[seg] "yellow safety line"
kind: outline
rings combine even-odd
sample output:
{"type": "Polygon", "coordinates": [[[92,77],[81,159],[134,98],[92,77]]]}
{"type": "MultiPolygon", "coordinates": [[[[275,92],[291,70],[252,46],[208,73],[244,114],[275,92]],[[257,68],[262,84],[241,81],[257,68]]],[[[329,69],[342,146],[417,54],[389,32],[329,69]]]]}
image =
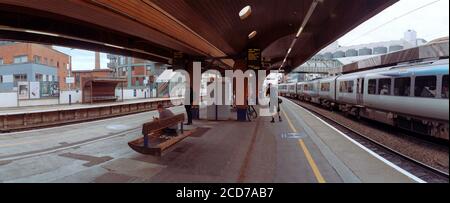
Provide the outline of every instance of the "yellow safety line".
{"type": "Polygon", "coordinates": [[[326,182],[320,172],[312,157],[302,139],[299,139],[299,141],[301,148],[302,148],[305,155],[314,173],[316,178],[319,183],[326,183],[326,182]]]}
{"type": "MultiPolygon", "coordinates": [[[[316,178],[319,183],[326,183],[325,179],[323,177],[320,172],[320,171],[317,166],[309,151],[304,142],[302,139],[299,139],[299,143],[300,147],[304,153],[311,168],[316,178]]],[[[285,112],[285,111],[282,110],[283,113],[287,120],[289,125],[291,128],[293,132],[298,132],[297,130],[292,123],[292,122],[285,112]]]]}

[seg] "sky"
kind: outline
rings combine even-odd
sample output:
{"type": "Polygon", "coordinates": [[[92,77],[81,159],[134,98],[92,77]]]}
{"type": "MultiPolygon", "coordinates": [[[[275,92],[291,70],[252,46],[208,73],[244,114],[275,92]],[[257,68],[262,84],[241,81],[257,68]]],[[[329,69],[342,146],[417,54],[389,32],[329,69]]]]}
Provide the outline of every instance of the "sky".
{"type": "MultiPolygon", "coordinates": [[[[400,1],[376,15],[339,39],[338,41],[340,45],[345,46],[369,43],[382,41],[397,40],[403,38],[403,33],[409,29],[416,30],[418,38],[424,38],[427,42],[440,37],[449,36],[449,0],[400,0],[400,1]],[[419,8],[428,4],[427,7],[419,8]],[[415,11],[413,10],[421,8],[415,11]]],[[[76,49],[73,49],[55,46],[56,49],[72,56],[73,64],[73,70],[90,70],[94,68],[94,52],[76,49]]],[[[106,65],[109,61],[104,53],[101,53],[101,68],[107,68],[106,65]]]]}
{"type": "Polygon", "coordinates": [[[343,46],[355,45],[382,41],[397,40],[403,38],[403,33],[409,29],[416,30],[418,38],[424,38],[427,42],[440,37],[449,36],[449,0],[400,0],[400,1],[376,15],[353,30],[348,33],[338,40],[339,44],[343,46]],[[415,11],[414,10],[428,4],[430,5],[415,11]]]}
{"type": "MultiPolygon", "coordinates": [[[[53,46],[57,50],[72,56],[72,60],[73,62],[72,66],[72,70],[90,70],[94,69],[95,63],[95,52],[84,50],[77,49],[73,49],[65,47],[53,46]]],[[[107,64],[109,61],[107,58],[105,53],[101,53],[100,56],[100,64],[102,69],[106,69],[107,68],[107,64]]]]}

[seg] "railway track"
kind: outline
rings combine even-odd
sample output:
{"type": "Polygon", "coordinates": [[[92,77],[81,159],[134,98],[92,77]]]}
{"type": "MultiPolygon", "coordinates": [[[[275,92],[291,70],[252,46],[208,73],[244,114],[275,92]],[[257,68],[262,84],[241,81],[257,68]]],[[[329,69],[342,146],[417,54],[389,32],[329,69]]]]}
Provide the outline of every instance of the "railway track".
{"type": "MultiPolygon", "coordinates": [[[[334,116],[330,116],[330,114],[336,114],[310,104],[304,103],[297,100],[286,98],[298,105],[311,112],[334,127],[338,129],[353,139],[379,155],[412,174],[428,183],[449,183],[448,167],[446,171],[426,163],[419,158],[421,157],[414,157],[410,155],[407,155],[396,148],[389,146],[389,143],[382,143],[376,140],[367,133],[361,132],[350,125],[344,124],[340,117],[339,122],[334,116]]],[[[429,147],[444,147],[437,144],[430,144],[429,147]]],[[[448,147],[447,149],[447,160],[448,158],[448,147]]]]}

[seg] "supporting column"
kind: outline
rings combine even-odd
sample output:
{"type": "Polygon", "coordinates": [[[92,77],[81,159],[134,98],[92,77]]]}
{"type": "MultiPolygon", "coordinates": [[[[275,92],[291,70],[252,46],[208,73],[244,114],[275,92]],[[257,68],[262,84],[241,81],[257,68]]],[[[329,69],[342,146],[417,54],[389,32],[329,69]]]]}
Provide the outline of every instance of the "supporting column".
{"type": "MultiPolygon", "coordinates": [[[[244,101],[244,105],[237,105],[236,103],[237,113],[237,120],[240,121],[247,121],[247,112],[248,104],[247,100],[248,96],[248,80],[246,77],[244,80],[244,88],[243,86],[244,92],[244,96],[245,100],[244,101]]],[[[243,59],[238,59],[240,60],[235,60],[235,63],[233,69],[236,70],[242,70],[244,73],[247,69],[247,61],[243,59]]],[[[237,85],[236,79],[234,77],[233,80],[233,95],[236,99],[236,92],[237,88],[243,88],[241,87],[236,87],[237,85]]],[[[236,101],[237,100],[233,101],[236,102],[236,101]]]]}

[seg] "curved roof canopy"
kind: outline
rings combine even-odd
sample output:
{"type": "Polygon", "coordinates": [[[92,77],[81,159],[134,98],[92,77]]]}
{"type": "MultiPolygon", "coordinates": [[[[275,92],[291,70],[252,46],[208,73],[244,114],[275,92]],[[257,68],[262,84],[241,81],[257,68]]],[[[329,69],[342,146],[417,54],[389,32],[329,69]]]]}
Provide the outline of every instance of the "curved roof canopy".
{"type": "Polygon", "coordinates": [[[290,67],[295,67],[301,64],[323,48],[363,22],[396,2],[398,0],[348,0],[344,1],[330,0],[172,0],[83,0],[62,1],[42,0],[37,1],[27,0],[0,0],[0,39],[19,40],[53,44],[120,54],[144,58],[169,64],[174,53],[180,51],[196,58],[218,58],[224,65],[232,67],[235,59],[243,55],[248,48],[261,48],[264,61],[270,61],[271,68],[277,68],[285,61],[284,67],[290,72],[290,67]],[[251,11],[243,18],[238,13],[248,5],[251,11]],[[255,30],[257,35],[248,37],[255,30]]]}

